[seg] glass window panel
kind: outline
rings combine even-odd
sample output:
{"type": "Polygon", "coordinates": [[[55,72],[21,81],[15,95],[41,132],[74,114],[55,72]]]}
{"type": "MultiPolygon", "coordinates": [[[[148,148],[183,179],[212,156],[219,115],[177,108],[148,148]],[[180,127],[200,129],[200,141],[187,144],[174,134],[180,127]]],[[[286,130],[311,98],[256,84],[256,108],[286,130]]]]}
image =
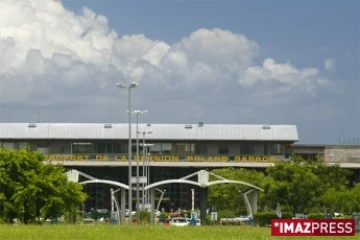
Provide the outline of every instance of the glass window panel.
{"type": "Polygon", "coordinates": [[[43,147],[39,147],[35,150],[43,154],[48,154],[49,152],[49,148],[43,147]]]}
{"type": "Polygon", "coordinates": [[[20,142],[18,143],[19,145],[19,150],[25,149],[25,148],[27,144],[26,142],[20,142]]]}
{"type": "Polygon", "coordinates": [[[172,152],[172,144],[170,143],[162,143],[161,146],[161,150],[162,154],[171,154],[172,152]]]}
{"type": "Polygon", "coordinates": [[[13,142],[3,142],[2,147],[5,149],[14,149],[15,145],[13,142]]]}
{"type": "Polygon", "coordinates": [[[205,155],[207,154],[207,145],[204,143],[196,143],[195,146],[195,152],[196,154],[205,155]]]}
{"type": "Polygon", "coordinates": [[[96,152],[99,153],[110,153],[114,152],[112,150],[112,143],[109,143],[106,142],[102,143],[97,143],[96,146],[96,152]]]}
{"type": "Polygon", "coordinates": [[[150,153],[152,154],[156,154],[154,155],[162,153],[161,152],[161,145],[160,143],[157,143],[153,144],[153,145],[149,147],[150,149],[150,153]]]}
{"type": "Polygon", "coordinates": [[[95,153],[95,145],[94,143],[86,142],[74,142],[72,148],[72,152],[75,153],[95,153]]]}
{"type": "Polygon", "coordinates": [[[225,143],[219,143],[218,154],[223,155],[229,154],[229,144],[225,143]]]}
{"type": "Polygon", "coordinates": [[[243,155],[250,155],[254,154],[254,144],[252,143],[241,143],[240,148],[240,154],[243,155]]]}
{"type": "Polygon", "coordinates": [[[283,155],[284,153],[284,148],[282,144],[271,144],[271,154],[276,155],[283,155]]]}
{"type": "Polygon", "coordinates": [[[113,152],[116,153],[120,153],[124,154],[128,153],[128,143],[114,143],[113,146],[113,152]]]}

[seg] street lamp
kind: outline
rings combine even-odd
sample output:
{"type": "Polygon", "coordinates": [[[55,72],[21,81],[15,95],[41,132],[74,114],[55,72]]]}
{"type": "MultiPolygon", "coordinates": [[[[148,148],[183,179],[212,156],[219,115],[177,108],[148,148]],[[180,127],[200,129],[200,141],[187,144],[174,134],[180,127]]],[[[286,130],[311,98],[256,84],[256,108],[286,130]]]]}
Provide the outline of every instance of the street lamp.
{"type": "Polygon", "coordinates": [[[139,138],[138,123],[139,123],[138,119],[140,114],[145,114],[149,111],[145,110],[141,111],[142,110],[135,110],[131,113],[136,115],[136,151],[137,155],[136,160],[136,198],[136,207],[137,221],[140,222],[140,218],[139,203],[139,138]]]}
{"type": "MultiPolygon", "coordinates": [[[[143,130],[142,132],[143,136],[143,144],[142,142],[143,150],[143,178],[144,178],[148,179],[148,175],[147,170],[145,164],[145,162],[147,158],[147,154],[146,149],[147,151],[147,146],[149,146],[149,144],[145,144],[145,138],[146,134],[152,134],[152,131],[147,131],[143,130]]],[[[142,197],[143,201],[143,207],[145,203],[145,192],[143,189],[143,193],[142,197]]],[[[146,197],[146,202],[147,204],[148,200],[146,197]]],[[[149,183],[148,181],[147,183],[149,183]]],[[[144,189],[144,186],[143,187],[144,189]]]]}
{"type": "Polygon", "coordinates": [[[131,161],[132,155],[131,150],[132,152],[131,137],[131,90],[132,88],[136,88],[139,84],[135,82],[131,82],[128,87],[123,84],[117,83],[116,86],[123,89],[128,89],[128,128],[129,132],[128,151],[128,171],[129,175],[128,179],[129,183],[128,206],[130,214],[129,215],[129,225],[133,224],[132,223],[132,181],[131,183],[132,177],[132,168],[131,161]]]}

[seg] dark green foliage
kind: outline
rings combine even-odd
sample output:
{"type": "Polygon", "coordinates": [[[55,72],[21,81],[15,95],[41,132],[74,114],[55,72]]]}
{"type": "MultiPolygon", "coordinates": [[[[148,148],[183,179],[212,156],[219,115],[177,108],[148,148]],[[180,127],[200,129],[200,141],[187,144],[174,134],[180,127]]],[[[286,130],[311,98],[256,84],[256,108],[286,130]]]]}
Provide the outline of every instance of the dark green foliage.
{"type": "Polygon", "coordinates": [[[73,217],[76,213],[76,208],[82,204],[86,196],[82,191],[82,186],[76,183],[68,182],[62,166],[58,166],[48,165],[43,163],[44,158],[42,154],[31,151],[27,148],[21,151],[0,149],[0,217],[6,222],[12,222],[12,219],[17,218],[19,222],[28,223],[36,222],[36,218],[42,218],[44,222],[48,218],[55,219],[61,216],[65,216],[69,219],[73,217]]]}
{"type": "Polygon", "coordinates": [[[141,223],[145,223],[146,224],[150,222],[150,212],[148,211],[140,211],[140,219],[141,223]]]}
{"type": "Polygon", "coordinates": [[[262,226],[266,226],[270,224],[271,224],[271,219],[278,219],[278,217],[276,213],[274,212],[258,212],[254,214],[254,220],[256,225],[262,226]]]}
{"type": "MultiPolygon", "coordinates": [[[[350,188],[348,179],[351,172],[336,165],[328,166],[321,161],[313,162],[298,158],[295,162],[278,162],[274,166],[267,169],[265,174],[254,170],[228,168],[214,170],[213,173],[231,180],[244,181],[264,189],[264,192],[259,192],[258,201],[258,209],[261,211],[272,211],[276,209],[277,203],[280,203],[283,212],[287,211],[293,214],[299,213],[320,212],[320,213],[327,212],[331,214],[335,212],[350,213],[360,210],[360,183],[350,188]]],[[[234,184],[211,186],[209,192],[209,205],[220,210],[226,210],[231,212],[233,216],[246,215],[246,208],[242,197],[238,192],[248,187],[234,184]]]]}
{"type": "Polygon", "coordinates": [[[293,216],[292,212],[282,212],[282,217],[280,218],[285,219],[291,219],[294,215],[293,216]]]}
{"type": "Polygon", "coordinates": [[[218,219],[223,218],[233,218],[237,216],[235,214],[234,211],[230,210],[219,210],[218,213],[218,219]]]}
{"type": "Polygon", "coordinates": [[[313,219],[324,219],[326,216],[322,213],[308,213],[307,216],[308,218],[313,219]]]}

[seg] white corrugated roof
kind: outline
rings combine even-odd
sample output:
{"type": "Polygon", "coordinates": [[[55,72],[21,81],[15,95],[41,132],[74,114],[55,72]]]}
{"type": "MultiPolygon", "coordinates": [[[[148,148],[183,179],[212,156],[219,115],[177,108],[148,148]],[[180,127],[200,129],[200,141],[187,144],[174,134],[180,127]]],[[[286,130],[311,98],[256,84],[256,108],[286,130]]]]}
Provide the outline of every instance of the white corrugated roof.
{"type": "MultiPolygon", "coordinates": [[[[146,126],[150,124],[138,124],[139,131],[152,131],[152,134],[147,134],[146,138],[154,140],[236,140],[259,141],[298,141],[298,135],[296,125],[256,125],[222,124],[204,124],[202,127],[197,124],[153,124],[146,126]],[[191,128],[187,128],[184,126],[191,126],[191,128]]],[[[105,128],[106,124],[96,123],[36,123],[34,127],[27,123],[0,123],[0,140],[7,139],[128,139],[128,124],[110,124],[112,128],[105,128]]],[[[136,124],[132,124],[132,137],[136,137],[136,124]]],[[[140,138],[143,138],[141,133],[140,138]]]]}

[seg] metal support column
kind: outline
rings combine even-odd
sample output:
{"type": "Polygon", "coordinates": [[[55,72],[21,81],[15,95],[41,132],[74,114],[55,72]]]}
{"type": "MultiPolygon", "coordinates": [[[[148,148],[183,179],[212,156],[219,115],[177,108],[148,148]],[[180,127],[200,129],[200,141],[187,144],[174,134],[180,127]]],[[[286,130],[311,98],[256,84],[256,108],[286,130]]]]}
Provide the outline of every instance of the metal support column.
{"type": "Polygon", "coordinates": [[[154,212],[155,208],[154,210],[155,204],[155,188],[151,188],[150,191],[150,224],[154,225],[155,223],[155,216],[154,212]]]}
{"type": "Polygon", "coordinates": [[[250,196],[250,203],[252,211],[252,214],[255,214],[257,211],[257,201],[258,193],[256,189],[252,189],[254,190],[249,194],[250,196]]]}
{"type": "Polygon", "coordinates": [[[208,188],[200,188],[200,219],[202,223],[205,223],[206,221],[206,216],[207,202],[208,188]]]}
{"type": "Polygon", "coordinates": [[[127,190],[123,188],[120,190],[121,194],[121,204],[120,202],[121,207],[120,222],[121,224],[125,224],[125,210],[126,206],[125,208],[126,202],[126,194],[127,190]]]}

